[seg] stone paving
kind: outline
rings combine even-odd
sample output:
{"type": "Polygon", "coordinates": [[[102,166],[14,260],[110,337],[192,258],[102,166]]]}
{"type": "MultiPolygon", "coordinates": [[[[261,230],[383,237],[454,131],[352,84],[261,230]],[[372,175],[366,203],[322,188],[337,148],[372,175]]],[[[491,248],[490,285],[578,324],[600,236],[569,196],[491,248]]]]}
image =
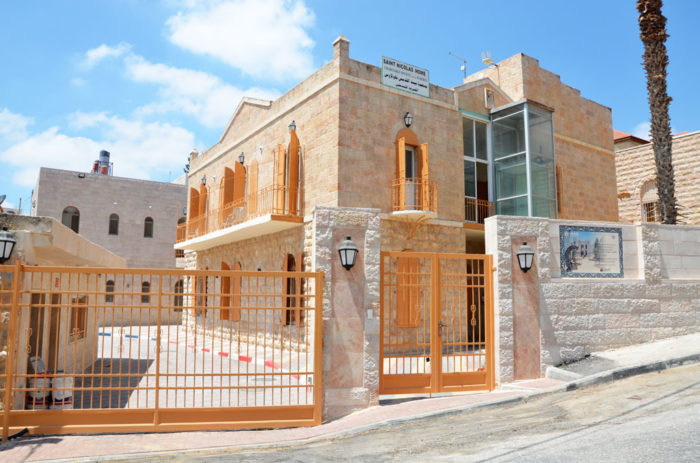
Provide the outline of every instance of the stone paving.
{"type": "Polygon", "coordinates": [[[162,327],[159,346],[157,327],[141,326],[101,329],[99,333],[97,361],[85,371],[96,375],[76,380],[74,408],[154,408],[156,401],[156,389],[158,389],[158,405],[162,408],[192,408],[288,405],[305,405],[313,402],[312,370],[313,356],[243,343],[236,343],[195,333],[180,324],[162,327]],[[96,388],[90,391],[81,388],[96,388]]]}

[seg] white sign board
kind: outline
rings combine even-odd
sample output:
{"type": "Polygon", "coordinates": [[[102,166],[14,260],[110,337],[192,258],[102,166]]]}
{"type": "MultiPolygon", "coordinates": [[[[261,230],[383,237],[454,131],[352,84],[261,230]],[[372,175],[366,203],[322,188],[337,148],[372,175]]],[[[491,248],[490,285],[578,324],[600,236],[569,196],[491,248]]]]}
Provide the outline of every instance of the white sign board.
{"type": "Polygon", "coordinates": [[[417,94],[426,97],[430,97],[429,71],[425,69],[420,68],[386,57],[382,57],[382,84],[395,88],[417,94]]]}

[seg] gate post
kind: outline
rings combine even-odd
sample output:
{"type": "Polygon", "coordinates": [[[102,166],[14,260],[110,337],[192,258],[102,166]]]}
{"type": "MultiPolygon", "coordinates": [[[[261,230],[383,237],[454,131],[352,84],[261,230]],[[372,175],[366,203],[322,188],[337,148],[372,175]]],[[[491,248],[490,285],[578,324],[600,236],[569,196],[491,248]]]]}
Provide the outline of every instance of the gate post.
{"type": "Polygon", "coordinates": [[[10,317],[8,328],[8,354],[6,363],[5,382],[4,409],[2,438],[2,442],[7,442],[9,435],[9,421],[11,405],[12,384],[13,378],[12,373],[14,369],[14,364],[16,333],[19,297],[19,283],[23,266],[21,261],[17,260],[15,264],[15,270],[13,271],[12,292],[11,298],[10,317]]]}

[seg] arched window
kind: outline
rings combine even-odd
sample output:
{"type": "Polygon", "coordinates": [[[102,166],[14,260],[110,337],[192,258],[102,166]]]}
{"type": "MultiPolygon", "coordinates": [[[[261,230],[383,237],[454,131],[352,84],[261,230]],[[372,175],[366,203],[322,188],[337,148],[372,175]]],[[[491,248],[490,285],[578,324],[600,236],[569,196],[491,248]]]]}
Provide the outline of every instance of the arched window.
{"type": "Polygon", "coordinates": [[[641,202],[641,206],[642,222],[661,222],[661,216],[657,191],[656,180],[649,180],[643,184],[640,190],[641,202]]]}
{"type": "Polygon", "coordinates": [[[296,134],[295,128],[290,131],[290,142],[287,148],[283,145],[279,145],[277,150],[276,185],[275,213],[296,215],[299,210],[299,177],[301,159],[300,154],[300,142],[296,134]]]}
{"type": "Polygon", "coordinates": [[[119,216],[114,213],[110,215],[109,220],[109,227],[108,234],[111,235],[118,235],[119,220],[119,216]]]}
{"type": "Polygon", "coordinates": [[[70,228],[77,233],[79,232],[79,228],[80,214],[78,209],[74,207],[70,206],[64,209],[62,215],[62,224],[70,228]]]}
{"type": "Polygon", "coordinates": [[[435,196],[431,190],[428,164],[428,143],[420,144],[417,135],[406,127],[397,133],[396,142],[397,179],[394,183],[394,211],[409,210],[434,210],[437,205],[433,204],[435,196]]]}
{"type": "Polygon", "coordinates": [[[146,217],[144,223],[144,237],[152,238],[153,236],[153,232],[154,222],[153,218],[149,217],[146,217]]]}
{"type": "MultiPolygon", "coordinates": [[[[294,325],[301,326],[304,321],[304,311],[299,309],[301,305],[300,291],[301,287],[300,282],[298,277],[284,278],[285,307],[289,308],[285,312],[284,321],[284,325],[294,325]]],[[[283,271],[293,272],[297,271],[295,257],[291,254],[287,254],[284,259],[283,266],[283,271]]],[[[299,255],[299,262],[302,262],[301,255],[299,255]]]]}
{"type": "Polygon", "coordinates": [[[105,302],[108,303],[112,303],[114,302],[114,298],[115,284],[113,280],[108,280],[105,285],[105,292],[107,293],[105,296],[105,302]]]}
{"type": "Polygon", "coordinates": [[[145,304],[150,303],[150,294],[149,296],[150,290],[150,282],[145,281],[147,282],[142,282],[142,291],[141,289],[142,294],[141,298],[141,302],[145,304]]]}

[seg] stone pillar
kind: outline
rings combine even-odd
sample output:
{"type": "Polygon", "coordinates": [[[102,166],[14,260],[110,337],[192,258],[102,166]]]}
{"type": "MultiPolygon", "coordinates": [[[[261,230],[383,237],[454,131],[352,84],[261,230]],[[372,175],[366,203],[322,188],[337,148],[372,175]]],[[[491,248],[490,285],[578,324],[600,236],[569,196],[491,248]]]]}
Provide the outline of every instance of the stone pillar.
{"type": "Polygon", "coordinates": [[[314,209],[313,249],[313,270],[325,272],[323,306],[323,360],[324,420],[336,418],[378,403],[379,313],[380,220],[379,210],[369,209],[318,207],[314,209]],[[341,266],[337,249],[346,236],[350,236],[360,250],[354,267],[348,271],[341,266]]]}
{"type": "Polygon", "coordinates": [[[512,308],[513,314],[513,344],[514,380],[535,379],[540,377],[540,335],[539,284],[537,271],[539,259],[533,258],[532,268],[526,273],[521,270],[516,254],[520,246],[526,243],[531,247],[537,257],[537,240],[535,236],[520,236],[511,238],[512,269],[511,270],[513,290],[512,308]]]}

